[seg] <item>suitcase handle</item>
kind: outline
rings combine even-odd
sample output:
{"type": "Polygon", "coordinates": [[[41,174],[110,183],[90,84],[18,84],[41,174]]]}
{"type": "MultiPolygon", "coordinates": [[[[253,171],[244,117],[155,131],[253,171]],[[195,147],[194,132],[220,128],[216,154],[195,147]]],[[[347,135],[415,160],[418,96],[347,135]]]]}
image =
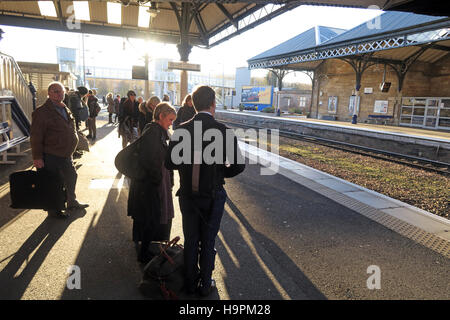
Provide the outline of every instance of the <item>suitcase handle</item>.
{"type": "Polygon", "coordinates": [[[175,246],[180,239],[179,235],[178,237],[177,235],[176,237],[167,243],[164,247],[160,244],[159,245],[160,251],[163,256],[173,265],[175,263],[171,257],[167,254],[166,249],[168,249],[170,247],[175,246]]]}

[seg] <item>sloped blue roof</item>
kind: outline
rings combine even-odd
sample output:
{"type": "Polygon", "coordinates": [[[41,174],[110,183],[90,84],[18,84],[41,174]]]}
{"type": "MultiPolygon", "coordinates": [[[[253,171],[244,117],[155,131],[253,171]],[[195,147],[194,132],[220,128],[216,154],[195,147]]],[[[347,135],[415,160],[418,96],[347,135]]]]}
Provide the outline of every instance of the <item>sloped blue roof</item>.
{"type": "Polygon", "coordinates": [[[261,59],[274,56],[283,55],[292,52],[299,51],[304,49],[313,47],[317,45],[317,43],[323,43],[340,34],[347,31],[343,29],[320,26],[316,26],[280,44],[248,60],[254,60],[261,59]],[[319,28],[318,33],[320,38],[318,42],[316,40],[316,28],[319,28]]]}
{"type": "Polygon", "coordinates": [[[431,16],[409,13],[392,11],[388,11],[375,18],[353,28],[333,38],[325,43],[328,45],[335,43],[363,38],[372,37],[376,35],[403,29],[443,19],[448,17],[431,16]]]}
{"type": "Polygon", "coordinates": [[[296,54],[306,51],[317,50],[325,48],[332,48],[345,45],[358,40],[377,37],[382,37],[396,32],[402,30],[406,30],[409,28],[419,27],[423,24],[432,23],[436,21],[449,18],[445,16],[430,16],[405,12],[387,11],[375,18],[365,22],[347,31],[341,29],[325,27],[319,27],[321,38],[320,44],[316,44],[315,28],[312,28],[285,42],[254,57],[247,60],[250,63],[266,61],[296,54]],[[329,39],[322,39],[322,36],[329,39]]]}

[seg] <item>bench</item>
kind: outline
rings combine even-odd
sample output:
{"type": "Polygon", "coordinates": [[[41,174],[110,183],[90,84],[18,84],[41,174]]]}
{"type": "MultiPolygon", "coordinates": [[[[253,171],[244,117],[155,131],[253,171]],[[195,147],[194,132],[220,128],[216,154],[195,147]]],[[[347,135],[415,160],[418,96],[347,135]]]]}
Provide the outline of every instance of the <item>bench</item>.
{"type": "Polygon", "coordinates": [[[23,156],[27,154],[20,151],[20,144],[29,138],[26,136],[10,139],[11,128],[7,122],[2,122],[0,125],[0,134],[1,138],[0,143],[0,153],[1,157],[0,160],[0,164],[15,164],[16,162],[12,160],[8,160],[7,156],[23,156]],[[15,147],[17,152],[8,152],[8,150],[15,147]]]}
{"type": "Polygon", "coordinates": [[[388,121],[393,119],[393,116],[391,115],[380,115],[368,114],[369,120],[374,120],[377,125],[380,122],[385,125],[388,121]]]}
{"type": "Polygon", "coordinates": [[[338,116],[332,115],[325,115],[321,116],[321,119],[324,120],[336,121],[337,117],[338,116]]]}

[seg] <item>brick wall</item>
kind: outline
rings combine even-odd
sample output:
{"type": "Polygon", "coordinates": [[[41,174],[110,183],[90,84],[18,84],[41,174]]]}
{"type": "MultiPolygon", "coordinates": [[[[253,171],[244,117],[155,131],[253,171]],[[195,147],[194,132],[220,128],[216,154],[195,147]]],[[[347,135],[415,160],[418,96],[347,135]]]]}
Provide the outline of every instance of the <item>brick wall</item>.
{"type": "MultiPolygon", "coordinates": [[[[366,69],[362,76],[360,94],[360,111],[357,119],[362,122],[368,119],[368,114],[374,114],[374,105],[376,100],[388,100],[388,110],[386,115],[392,115],[397,120],[399,113],[401,96],[450,96],[450,57],[439,60],[434,66],[428,63],[416,62],[406,74],[401,95],[398,92],[398,79],[394,70],[387,65],[385,81],[392,83],[389,92],[385,93],[380,91],[380,84],[383,78],[384,65],[377,65],[366,69]],[[372,93],[364,93],[365,88],[372,88],[372,93]]],[[[320,117],[326,116],[336,116],[336,120],[345,121],[350,121],[352,116],[348,108],[350,96],[355,93],[355,86],[356,82],[354,69],[347,63],[337,59],[330,59],[325,61],[317,70],[315,78],[311,117],[316,117],[317,109],[320,117]],[[330,96],[336,96],[338,101],[336,113],[328,113],[328,102],[330,96]]]]}

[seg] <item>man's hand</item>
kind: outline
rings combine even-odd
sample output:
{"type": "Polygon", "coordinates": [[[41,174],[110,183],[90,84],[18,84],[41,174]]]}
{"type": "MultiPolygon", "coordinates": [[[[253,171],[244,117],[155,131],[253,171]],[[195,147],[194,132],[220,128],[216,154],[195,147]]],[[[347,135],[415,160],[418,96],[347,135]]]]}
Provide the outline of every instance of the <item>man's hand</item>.
{"type": "Polygon", "coordinates": [[[39,169],[44,167],[44,161],[41,159],[36,159],[38,160],[33,160],[33,165],[37,168],[39,169]]]}

